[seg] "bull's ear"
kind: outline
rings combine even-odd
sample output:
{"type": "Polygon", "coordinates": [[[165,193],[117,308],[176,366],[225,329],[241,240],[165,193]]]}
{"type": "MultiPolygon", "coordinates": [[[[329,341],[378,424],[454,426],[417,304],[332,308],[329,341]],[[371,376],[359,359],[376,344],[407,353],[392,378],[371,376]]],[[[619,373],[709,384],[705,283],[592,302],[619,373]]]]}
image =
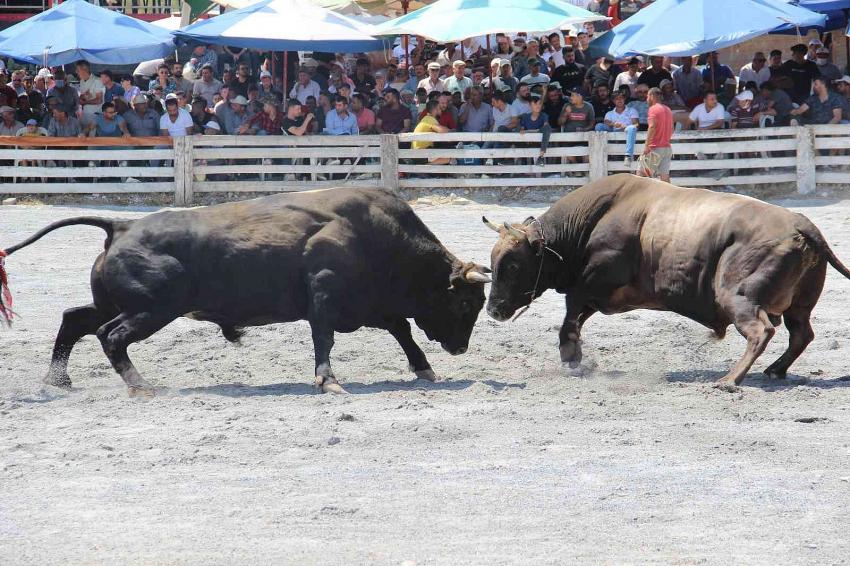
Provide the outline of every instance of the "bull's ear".
{"type": "Polygon", "coordinates": [[[492,281],[490,277],[483,273],[479,271],[475,270],[469,270],[465,276],[465,280],[470,283],[491,283],[492,281]]]}
{"type": "Polygon", "coordinates": [[[538,223],[534,223],[527,226],[527,236],[528,240],[532,247],[536,247],[540,244],[545,244],[545,239],[538,223]]]}

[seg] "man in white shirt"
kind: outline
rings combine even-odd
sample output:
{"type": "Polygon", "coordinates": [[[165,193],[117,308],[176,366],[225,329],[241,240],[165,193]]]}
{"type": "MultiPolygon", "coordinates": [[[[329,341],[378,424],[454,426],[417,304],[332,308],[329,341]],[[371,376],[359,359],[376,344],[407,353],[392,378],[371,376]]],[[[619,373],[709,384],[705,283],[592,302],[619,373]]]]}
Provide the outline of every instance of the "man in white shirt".
{"type": "Polygon", "coordinates": [[[466,91],[473,86],[472,80],[465,76],[466,65],[465,61],[457,60],[452,63],[453,75],[444,80],[445,89],[450,92],[459,92],[463,95],[465,95],[466,91]]]}
{"type": "Polygon", "coordinates": [[[427,94],[435,90],[438,92],[444,92],[446,89],[444,81],[439,78],[441,68],[439,63],[435,62],[430,62],[427,67],[428,73],[429,76],[421,80],[418,84],[417,88],[424,88],[427,94]]]}
{"type": "Polygon", "coordinates": [[[309,74],[305,68],[301,68],[298,73],[298,82],[294,85],[289,94],[289,98],[297,98],[302,105],[306,105],[308,97],[313,96],[317,101],[321,93],[320,85],[311,79],[309,74]]]}
{"type": "Polygon", "coordinates": [[[639,124],[639,113],[633,108],[626,106],[626,98],[623,93],[617,92],[614,96],[614,101],[615,107],[605,114],[603,123],[597,124],[596,129],[597,132],[625,132],[627,137],[626,141],[625,156],[625,162],[627,166],[631,164],[633,158],[637,132],[639,124]]]}
{"type": "Polygon", "coordinates": [[[161,116],[160,121],[160,133],[164,136],[177,137],[194,134],[194,124],[190,113],[183,109],[179,108],[178,98],[173,98],[167,98],[165,102],[166,109],[166,113],[161,116]]]}
{"type": "Polygon", "coordinates": [[[723,105],[719,103],[716,93],[712,92],[708,92],[705,96],[705,102],[696,106],[690,114],[689,119],[691,124],[695,125],[698,130],[705,130],[720,129],[724,127],[725,119],[725,109],[723,105]]]}
{"type": "Polygon", "coordinates": [[[618,91],[622,85],[629,86],[630,96],[634,97],[637,84],[640,73],[638,72],[639,66],[639,60],[633,56],[628,63],[628,70],[618,74],[615,80],[614,87],[614,91],[618,91]]]}
{"type": "Polygon", "coordinates": [[[515,129],[519,123],[519,117],[524,114],[532,112],[530,104],[531,98],[530,86],[526,83],[520,83],[517,92],[515,100],[511,103],[510,108],[512,115],[512,120],[511,129],[515,129]]]}
{"type": "Polygon", "coordinates": [[[76,63],[76,69],[80,80],[78,89],[80,104],[82,108],[82,113],[81,122],[84,127],[87,127],[94,122],[95,115],[100,112],[104,100],[105,88],[99,78],[92,75],[88,61],[80,61],[76,63]]]}
{"type": "Polygon", "coordinates": [[[551,81],[549,75],[540,72],[540,61],[537,59],[529,59],[529,65],[531,72],[521,78],[521,82],[531,85],[540,84],[547,84],[551,81]]]}
{"type": "Polygon", "coordinates": [[[760,86],[771,78],[771,73],[769,68],[766,64],[766,58],[763,52],[756,52],[753,57],[752,62],[745,65],[740,69],[739,76],[739,84],[745,84],[748,82],[755,82],[759,88],[760,86]]]}

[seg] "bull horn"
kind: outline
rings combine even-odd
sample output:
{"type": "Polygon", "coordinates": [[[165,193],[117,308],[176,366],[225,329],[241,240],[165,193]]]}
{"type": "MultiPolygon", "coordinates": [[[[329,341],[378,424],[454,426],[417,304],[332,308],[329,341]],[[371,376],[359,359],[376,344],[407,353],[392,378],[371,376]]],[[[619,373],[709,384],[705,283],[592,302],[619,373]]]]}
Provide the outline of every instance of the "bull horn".
{"type": "Polygon", "coordinates": [[[504,226],[508,233],[520,240],[527,239],[527,235],[525,232],[514,227],[505,222],[504,226]]]}
{"type": "Polygon", "coordinates": [[[484,216],[482,216],[482,220],[484,224],[494,231],[498,233],[500,230],[498,226],[490,221],[484,216]]]}
{"type": "Polygon", "coordinates": [[[466,281],[470,283],[490,283],[492,282],[491,278],[484,274],[477,271],[468,271],[465,276],[466,281]]]}

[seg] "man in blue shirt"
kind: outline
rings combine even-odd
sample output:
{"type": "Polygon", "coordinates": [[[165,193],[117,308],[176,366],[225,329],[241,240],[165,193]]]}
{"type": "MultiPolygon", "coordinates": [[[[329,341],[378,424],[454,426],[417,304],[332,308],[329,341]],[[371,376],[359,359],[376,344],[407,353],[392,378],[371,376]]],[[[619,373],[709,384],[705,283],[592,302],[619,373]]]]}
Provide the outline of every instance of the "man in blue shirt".
{"type": "Polygon", "coordinates": [[[322,132],[327,135],[358,135],[359,133],[356,117],[352,114],[348,112],[348,100],[342,96],[337,96],[335,100],[335,108],[328,113],[325,119],[325,126],[322,132]]]}
{"type": "Polygon", "coordinates": [[[709,53],[707,57],[707,63],[705,67],[702,71],[703,82],[711,85],[712,90],[719,91],[728,79],[735,79],[735,74],[727,65],[719,64],[718,57],[718,53],[715,51],[709,53]]]}

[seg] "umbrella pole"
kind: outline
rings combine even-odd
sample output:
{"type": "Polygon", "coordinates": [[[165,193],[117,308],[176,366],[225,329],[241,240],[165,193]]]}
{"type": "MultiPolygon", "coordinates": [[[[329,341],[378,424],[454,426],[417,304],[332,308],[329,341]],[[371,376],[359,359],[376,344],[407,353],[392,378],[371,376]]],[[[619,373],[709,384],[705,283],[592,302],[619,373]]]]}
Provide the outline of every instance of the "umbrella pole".
{"type": "MultiPolygon", "coordinates": [[[[844,36],[845,42],[846,63],[845,68],[846,72],[850,67],[850,39],[845,32],[844,36]]],[[[850,18],[850,9],[844,9],[843,11],[845,18],[845,24],[850,18]]]]}
{"type": "Polygon", "coordinates": [[[283,64],[283,93],[284,107],[287,102],[288,91],[287,87],[288,71],[288,51],[284,51],[283,64]]]}
{"type": "Polygon", "coordinates": [[[409,74],[410,65],[409,42],[409,35],[404,35],[402,39],[404,52],[405,52],[405,62],[407,71],[409,74]]]}

